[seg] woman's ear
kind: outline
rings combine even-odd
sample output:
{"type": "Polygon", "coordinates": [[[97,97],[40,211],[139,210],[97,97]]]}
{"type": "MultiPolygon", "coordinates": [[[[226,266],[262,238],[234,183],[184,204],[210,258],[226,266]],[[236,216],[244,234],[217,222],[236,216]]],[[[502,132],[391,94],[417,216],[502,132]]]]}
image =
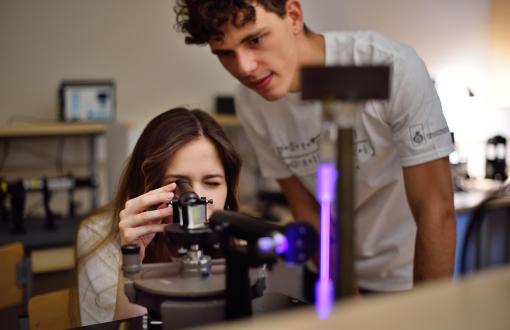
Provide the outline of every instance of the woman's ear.
{"type": "Polygon", "coordinates": [[[290,28],[294,35],[304,34],[304,16],[300,0],[287,0],[286,7],[286,15],[288,20],[290,24],[290,28]]]}

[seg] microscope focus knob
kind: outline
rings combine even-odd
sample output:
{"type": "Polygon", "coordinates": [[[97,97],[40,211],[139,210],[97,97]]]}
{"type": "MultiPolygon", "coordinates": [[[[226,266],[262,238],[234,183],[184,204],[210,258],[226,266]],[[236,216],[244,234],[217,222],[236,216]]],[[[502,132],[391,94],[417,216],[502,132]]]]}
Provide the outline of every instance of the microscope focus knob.
{"type": "Polygon", "coordinates": [[[121,247],[122,255],[122,261],[123,259],[122,268],[124,274],[130,274],[139,273],[141,266],[141,264],[139,256],[140,248],[137,244],[128,244],[121,247]]]}

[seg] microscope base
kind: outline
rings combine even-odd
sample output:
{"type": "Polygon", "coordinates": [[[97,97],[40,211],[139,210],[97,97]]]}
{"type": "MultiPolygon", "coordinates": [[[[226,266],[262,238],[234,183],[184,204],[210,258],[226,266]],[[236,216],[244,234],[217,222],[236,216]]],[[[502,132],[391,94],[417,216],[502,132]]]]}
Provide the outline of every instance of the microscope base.
{"type": "MultiPolygon", "coordinates": [[[[207,301],[200,305],[195,302],[189,304],[189,306],[182,302],[177,303],[170,301],[166,302],[161,305],[162,321],[163,325],[149,326],[149,329],[155,329],[172,330],[203,325],[218,322],[224,322],[224,300],[207,301]]],[[[253,317],[268,313],[299,307],[306,306],[307,304],[297,299],[289,297],[279,293],[273,292],[267,292],[261,297],[257,298],[252,301],[253,317]]]]}

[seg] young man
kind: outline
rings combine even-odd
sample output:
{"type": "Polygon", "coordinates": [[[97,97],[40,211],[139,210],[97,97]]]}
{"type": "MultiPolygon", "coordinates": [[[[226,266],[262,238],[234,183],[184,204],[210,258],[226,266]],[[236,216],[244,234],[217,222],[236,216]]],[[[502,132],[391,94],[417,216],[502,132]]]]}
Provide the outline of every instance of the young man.
{"type": "Polygon", "coordinates": [[[356,227],[355,248],[357,283],[361,290],[389,292],[411,289],[416,282],[452,276],[455,242],[455,217],[448,156],[454,149],[436,91],[423,63],[412,49],[375,33],[332,33],[318,34],[308,30],[304,24],[300,0],[216,1],[179,0],[176,6],[178,27],[186,34],[186,44],[208,44],[223,66],[244,85],[236,96],[237,113],[255,149],[263,175],[277,180],[290,205],[294,218],[307,220],[319,229],[319,208],[314,196],[316,167],[318,163],[318,139],[321,123],[320,103],[299,101],[299,72],[302,65],[355,65],[390,64],[392,69],[391,99],[384,102],[370,102],[357,114],[355,128],[355,223],[356,227]]]}

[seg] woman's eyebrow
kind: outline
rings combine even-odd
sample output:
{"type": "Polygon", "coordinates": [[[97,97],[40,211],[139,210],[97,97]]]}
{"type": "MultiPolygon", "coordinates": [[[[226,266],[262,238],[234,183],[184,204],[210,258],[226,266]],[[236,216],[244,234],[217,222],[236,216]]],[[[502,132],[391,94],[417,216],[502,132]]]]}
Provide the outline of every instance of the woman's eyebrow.
{"type": "Polygon", "coordinates": [[[185,175],[173,174],[169,174],[165,176],[165,179],[174,179],[172,180],[182,179],[188,181],[190,181],[190,177],[185,175]]]}
{"type": "MultiPolygon", "coordinates": [[[[190,177],[185,175],[177,174],[170,174],[165,176],[165,179],[182,179],[190,181],[190,177]]],[[[220,174],[209,174],[204,176],[201,178],[204,179],[224,178],[224,175],[220,174]]]]}
{"type": "Polygon", "coordinates": [[[220,178],[224,178],[224,175],[218,174],[209,174],[211,175],[207,175],[202,178],[205,179],[209,179],[220,178]]]}

